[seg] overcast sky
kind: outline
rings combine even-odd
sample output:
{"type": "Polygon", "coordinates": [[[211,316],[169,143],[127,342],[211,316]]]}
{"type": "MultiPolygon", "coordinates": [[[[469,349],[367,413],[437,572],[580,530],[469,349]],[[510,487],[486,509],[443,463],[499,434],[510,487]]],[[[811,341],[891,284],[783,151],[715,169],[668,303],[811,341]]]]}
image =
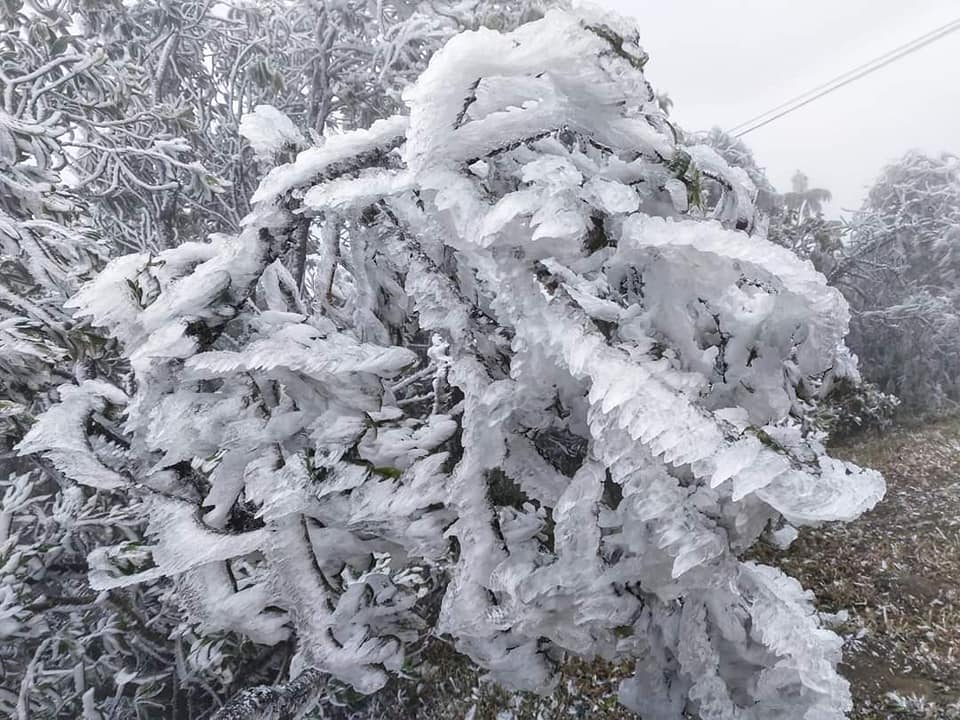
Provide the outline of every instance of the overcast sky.
{"type": "MultiPolygon", "coordinates": [[[[960,16],[959,0],[716,0],[601,0],[610,7],[637,18],[643,45],[651,56],[646,75],[658,92],[666,91],[674,102],[672,117],[687,130],[733,126],[960,16]]],[[[744,137],[778,189],[787,189],[795,169],[803,169],[813,184],[833,191],[835,209],[856,207],[882,167],[911,148],[960,154],[960,35],[960,30],[902,59],[744,137]]]]}

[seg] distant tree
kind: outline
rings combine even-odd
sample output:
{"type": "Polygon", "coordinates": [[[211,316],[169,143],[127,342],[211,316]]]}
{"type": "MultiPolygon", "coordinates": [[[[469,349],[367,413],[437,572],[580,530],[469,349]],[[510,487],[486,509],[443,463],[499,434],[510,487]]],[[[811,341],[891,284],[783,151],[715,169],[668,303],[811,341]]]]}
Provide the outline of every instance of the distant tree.
{"type": "Polygon", "coordinates": [[[791,191],[784,194],[786,210],[797,213],[799,223],[810,217],[821,215],[824,204],[832,199],[831,193],[826,189],[809,187],[809,179],[805,174],[798,170],[791,179],[791,191]]]}
{"type": "Polygon", "coordinates": [[[913,151],[883,170],[851,224],[846,258],[837,272],[854,310],[850,347],[862,358],[865,374],[885,390],[897,394],[908,411],[920,414],[950,410],[960,401],[960,193],[960,161],[950,154],[933,158],[913,151]]]}
{"type": "Polygon", "coordinates": [[[896,297],[906,288],[925,290],[933,294],[955,298],[960,297],[960,159],[948,154],[932,157],[916,152],[910,152],[897,162],[885,168],[869,192],[854,222],[851,243],[858,255],[877,264],[878,276],[891,280],[876,289],[896,297]]]}
{"type": "Polygon", "coordinates": [[[841,274],[849,267],[842,261],[848,256],[844,243],[846,228],[842,221],[823,217],[824,204],[830,200],[831,194],[828,190],[820,188],[810,188],[807,176],[799,171],[793,177],[791,191],[779,196],[779,206],[772,212],[768,232],[769,239],[792,250],[800,256],[811,261],[817,269],[825,275],[830,283],[843,289],[841,274]]]}
{"type": "MultiPolygon", "coordinates": [[[[404,666],[406,647],[427,631],[442,633],[499,682],[549,693],[565,653],[636,660],[636,674],[621,687],[622,702],[648,718],[841,717],[850,706],[848,684],[835,673],[842,640],[819,626],[807,592],[779,571],[738,558],[769,527],[851,519],[882,497],[879,475],[827,457],[812,420],[819,398],[845,363],[846,304],[815,270],[785,249],[736,231],[754,218],[752,182],[708,146],[678,142],[642,72],[647,59],[632,25],[586,8],[581,16],[558,11],[506,34],[485,30],[451,39],[405,96],[410,113],[334,136],[270,171],[253,194],[252,212],[239,232],[115,259],[70,304],[118,342],[132,373],[122,388],[91,379],[61,388],[62,403],[42,416],[19,446],[84,484],[107,484],[128,495],[149,523],[150,543],[123,542],[91,553],[92,585],[101,591],[171,578],[186,622],[203,634],[236,631],[263,646],[294,645],[289,681],[245,690],[218,713],[218,720],[308,713],[329,676],[370,694],[404,666]],[[319,242],[300,283],[295,249],[305,237],[319,242]],[[442,594],[438,617],[426,613],[431,593],[442,594]]],[[[266,108],[247,126],[247,139],[266,156],[283,150],[293,125],[266,108]]]]}

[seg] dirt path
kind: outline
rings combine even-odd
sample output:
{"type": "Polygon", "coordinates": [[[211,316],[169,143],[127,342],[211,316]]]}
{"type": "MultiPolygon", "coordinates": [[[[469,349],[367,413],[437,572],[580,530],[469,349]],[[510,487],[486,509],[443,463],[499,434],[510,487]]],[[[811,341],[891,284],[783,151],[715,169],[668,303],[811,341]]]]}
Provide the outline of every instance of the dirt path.
{"type": "Polygon", "coordinates": [[[780,566],[816,594],[820,610],[827,612],[847,611],[850,619],[834,628],[847,639],[842,673],[851,681],[856,707],[853,718],[960,718],[960,423],[955,421],[913,430],[899,430],[885,436],[834,449],[831,454],[882,470],[888,483],[887,497],[877,508],[854,523],[804,531],[787,552],[761,551],[764,561],[780,566]]]}

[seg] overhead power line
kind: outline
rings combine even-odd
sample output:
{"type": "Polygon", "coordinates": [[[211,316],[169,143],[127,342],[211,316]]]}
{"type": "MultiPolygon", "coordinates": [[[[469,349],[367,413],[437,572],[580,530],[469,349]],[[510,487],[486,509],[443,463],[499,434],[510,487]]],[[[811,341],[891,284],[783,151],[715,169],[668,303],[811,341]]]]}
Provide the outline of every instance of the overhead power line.
{"type": "Polygon", "coordinates": [[[945,33],[952,31],[960,22],[959,18],[868,61],[829,80],[818,86],[787,100],[779,105],[749,119],[729,129],[728,133],[734,133],[778,111],[787,107],[855,74],[868,69],[880,62],[894,58],[890,57],[908,49],[912,49],[919,44],[938,39],[945,33]]]}
{"type": "Polygon", "coordinates": [[[960,29],[960,18],[956,19],[850,70],[814,88],[792,98],[769,110],[731,128],[728,132],[735,137],[741,137],[803,107],[808,104],[888,65],[960,29]]]}

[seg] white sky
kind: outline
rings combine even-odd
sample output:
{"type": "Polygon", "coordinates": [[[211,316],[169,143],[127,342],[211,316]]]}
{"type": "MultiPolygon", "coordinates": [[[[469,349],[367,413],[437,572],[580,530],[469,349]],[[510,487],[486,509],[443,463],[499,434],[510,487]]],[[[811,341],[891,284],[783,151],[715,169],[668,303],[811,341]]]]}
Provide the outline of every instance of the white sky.
{"type": "MultiPolygon", "coordinates": [[[[600,0],[609,7],[637,18],[642,44],[651,57],[645,73],[658,92],[667,92],[673,101],[672,116],[686,130],[701,130],[717,125],[727,129],[960,16],[960,0],[676,0],[600,0]]],[[[960,30],[904,58],[744,137],[778,189],[789,189],[789,180],[798,167],[808,175],[812,184],[834,192],[834,212],[858,206],[867,188],[884,165],[911,149],[960,154],[960,30]]]]}

